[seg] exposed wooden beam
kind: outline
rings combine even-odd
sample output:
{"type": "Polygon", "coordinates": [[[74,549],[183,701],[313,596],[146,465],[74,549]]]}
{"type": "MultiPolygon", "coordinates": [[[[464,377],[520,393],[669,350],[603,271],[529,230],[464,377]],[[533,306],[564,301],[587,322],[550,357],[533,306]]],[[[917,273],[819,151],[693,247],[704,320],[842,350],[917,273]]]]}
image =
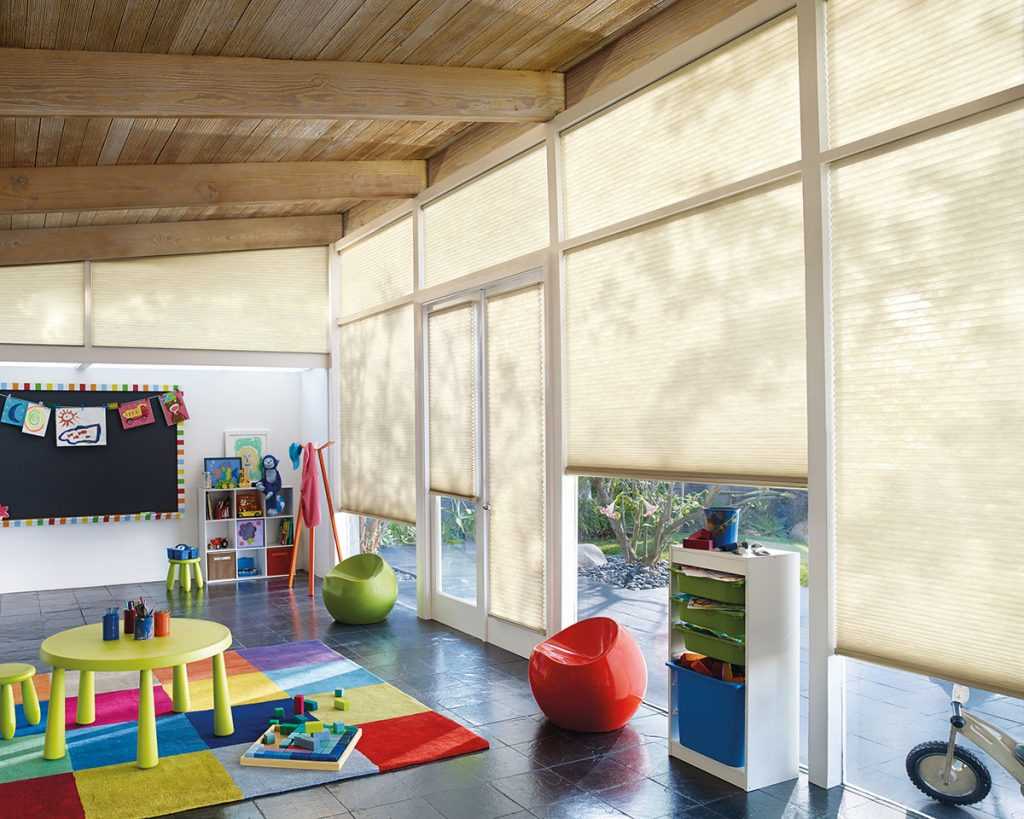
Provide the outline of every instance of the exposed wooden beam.
{"type": "Polygon", "coordinates": [[[341,236],[341,218],[337,215],[211,220],[205,221],[30,229],[0,231],[0,266],[83,260],[94,260],[237,250],[309,246],[332,243],[341,236]]]}
{"type": "Polygon", "coordinates": [[[348,161],[182,165],[9,168],[0,170],[0,213],[177,207],[343,198],[378,199],[409,198],[422,190],[426,183],[425,161],[348,161]]]}
{"type": "Polygon", "coordinates": [[[85,52],[4,48],[0,50],[0,116],[200,117],[436,120],[496,122],[545,121],[564,108],[564,79],[561,73],[440,66],[124,53],[85,52]]]}

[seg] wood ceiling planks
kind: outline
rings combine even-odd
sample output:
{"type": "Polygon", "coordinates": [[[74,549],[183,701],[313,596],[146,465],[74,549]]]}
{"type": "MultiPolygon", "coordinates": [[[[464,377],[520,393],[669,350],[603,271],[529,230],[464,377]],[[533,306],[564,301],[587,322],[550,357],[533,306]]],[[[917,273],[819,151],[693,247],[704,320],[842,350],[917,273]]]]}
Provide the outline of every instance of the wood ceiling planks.
{"type": "MultiPolygon", "coordinates": [[[[0,47],[40,48],[333,60],[545,70],[563,69],[671,0],[5,0],[0,3],[0,47]]],[[[465,123],[242,119],[87,117],[0,118],[0,166],[197,163],[371,159],[424,159],[436,153],[467,129],[465,123]]],[[[145,213],[106,211],[100,219],[174,219],[179,209],[151,209],[145,213]]],[[[96,215],[62,213],[61,220],[90,223],[96,215]]],[[[20,214],[16,218],[42,227],[46,216],[20,214]]],[[[202,218],[225,218],[213,207],[202,218]]],[[[0,229],[11,226],[1,216],[0,229]]]]}

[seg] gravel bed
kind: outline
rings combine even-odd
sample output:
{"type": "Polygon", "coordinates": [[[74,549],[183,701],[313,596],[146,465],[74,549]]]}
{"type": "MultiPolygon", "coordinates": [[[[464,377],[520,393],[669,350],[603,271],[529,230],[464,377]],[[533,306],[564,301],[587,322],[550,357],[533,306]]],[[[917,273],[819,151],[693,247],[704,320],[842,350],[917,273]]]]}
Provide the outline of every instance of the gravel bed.
{"type": "Polygon", "coordinates": [[[579,576],[617,587],[632,590],[640,590],[664,588],[669,585],[670,576],[668,562],[660,559],[652,568],[639,564],[627,564],[620,556],[610,556],[605,565],[579,570],[579,576]]]}

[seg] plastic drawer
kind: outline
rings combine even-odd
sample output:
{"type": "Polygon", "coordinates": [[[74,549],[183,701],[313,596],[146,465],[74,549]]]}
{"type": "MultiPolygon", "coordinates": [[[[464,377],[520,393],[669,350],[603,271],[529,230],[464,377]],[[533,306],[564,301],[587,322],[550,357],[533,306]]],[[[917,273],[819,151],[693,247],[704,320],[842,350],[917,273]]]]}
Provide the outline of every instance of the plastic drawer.
{"type": "Polygon", "coordinates": [[[697,609],[687,608],[686,601],[680,600],[673,600],[678,619],[705,628],[739,637],[745,637],[745,612],[729,612],[706,609],[697,609]]]}
{"type": "Polygon", "coordinates": [[[690,576],[683,574],[678,570],[673,569],[674,592],[686,593],[699,597],[703,597],[722,602],[743,605],[745,601],[745,579],[735,582],[730,582],[704,577],[690,576]]]}
{"type": "Polygon", "coordinates": [[[674,677],[679,743],[686,747],[729,766],[742,768],[745,764],[745,684],[725,681],[697,673],[673,663],[668,663],[674,677]]]}
{"type": "Polygon", "coordinates": [[[676,626],[684,635],[686,650],[699,653],[726,662],[736,665],[745,665],[745,646],[736,644],[729,641],[689,630],[680,626],[676,626]]]}

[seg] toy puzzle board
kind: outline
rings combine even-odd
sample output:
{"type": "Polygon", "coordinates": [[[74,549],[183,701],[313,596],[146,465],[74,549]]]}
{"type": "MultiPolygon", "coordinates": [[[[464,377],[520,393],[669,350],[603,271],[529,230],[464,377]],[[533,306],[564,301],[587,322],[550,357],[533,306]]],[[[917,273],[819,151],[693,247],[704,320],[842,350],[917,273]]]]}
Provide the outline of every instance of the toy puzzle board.
{"type": "Polygon", "coordinates": [[[280,744],[285,735],[275,731],[275,740],[273,744],[264,744],[261,737],[247,749],[240,759],[242,766],[258,766],[297,769],[335,771],[340,770],[362,736],[362,729],[356,727],[354,731],[346,729],[342,734],[334,734],[324,731],[312,735],[316,745],[312,751],[292,747],[282,748],[280,744]]]}

